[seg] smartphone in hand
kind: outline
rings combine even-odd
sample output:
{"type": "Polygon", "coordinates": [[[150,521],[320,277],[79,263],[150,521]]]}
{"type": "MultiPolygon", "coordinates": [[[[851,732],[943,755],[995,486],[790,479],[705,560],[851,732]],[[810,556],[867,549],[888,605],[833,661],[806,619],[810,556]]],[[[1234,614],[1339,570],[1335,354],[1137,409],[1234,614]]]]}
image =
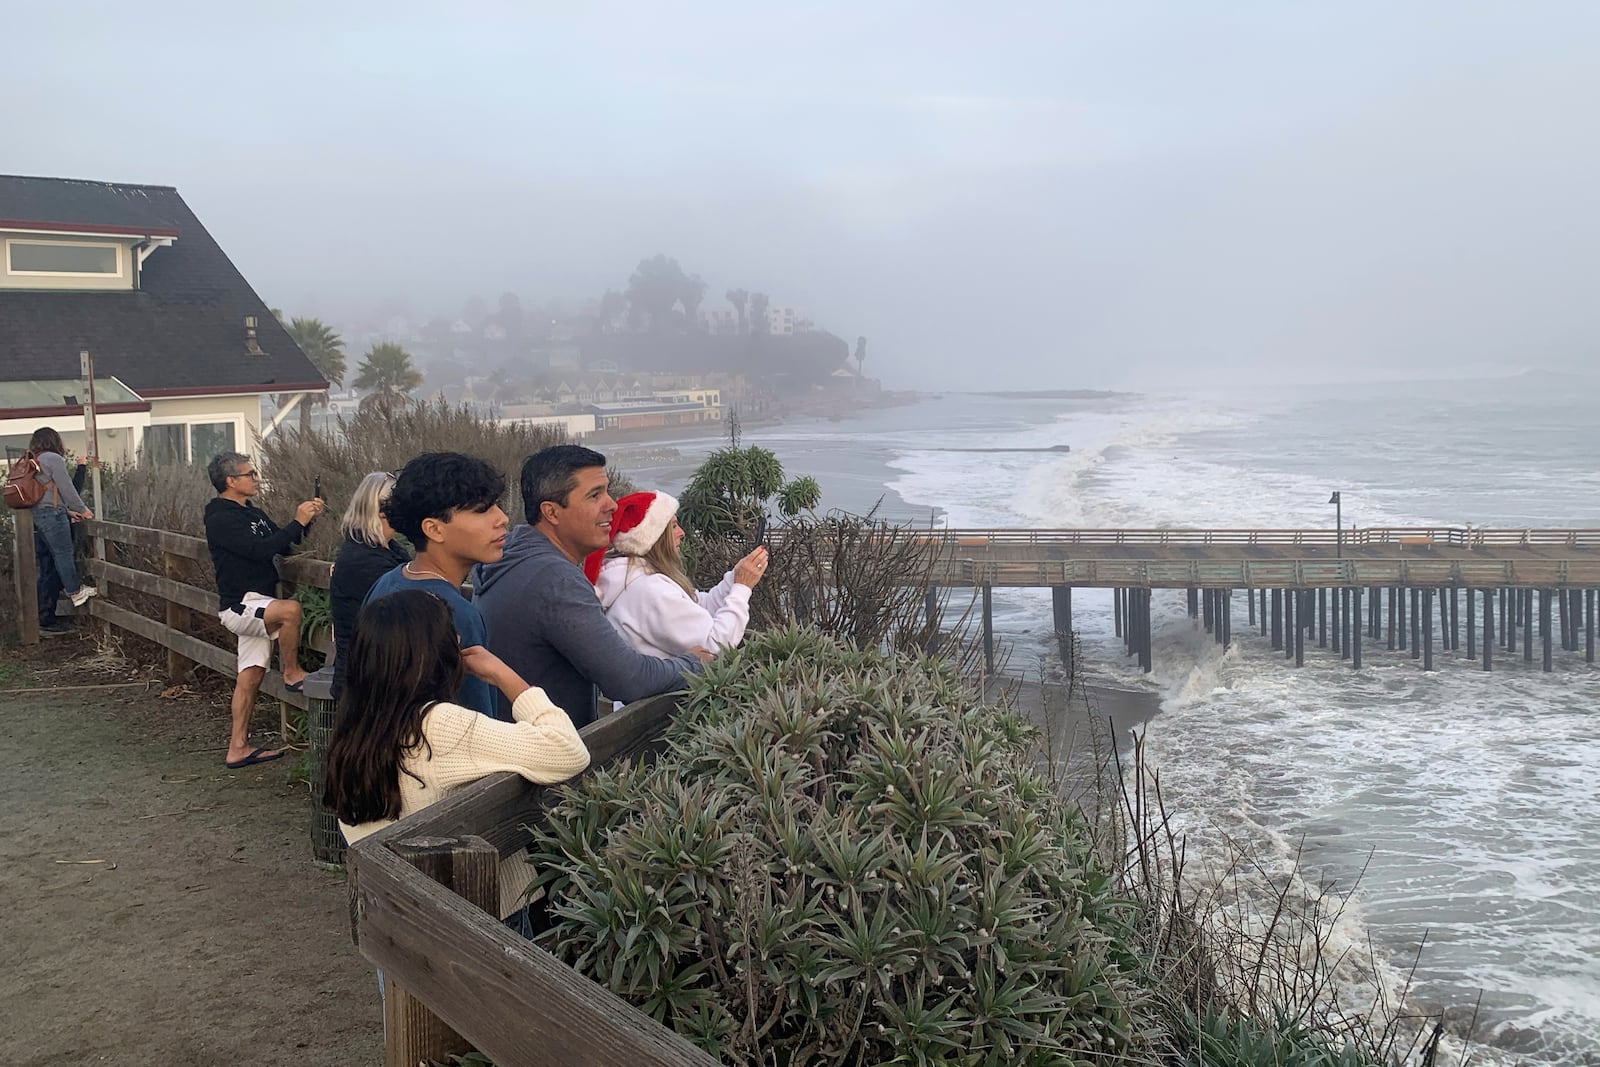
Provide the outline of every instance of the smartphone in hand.
{"type": "Polygon", "coordinates": [[[322,490],[320,472],[314,479],[313,498],[318,499],[322,499],[322,490]]]}
{"type": "Polygon", "coordinates": [[[752,549],[765,544],[767,531],[768,521],[767,516],[764,514],[759,518],[751,545],[752,549]]]}

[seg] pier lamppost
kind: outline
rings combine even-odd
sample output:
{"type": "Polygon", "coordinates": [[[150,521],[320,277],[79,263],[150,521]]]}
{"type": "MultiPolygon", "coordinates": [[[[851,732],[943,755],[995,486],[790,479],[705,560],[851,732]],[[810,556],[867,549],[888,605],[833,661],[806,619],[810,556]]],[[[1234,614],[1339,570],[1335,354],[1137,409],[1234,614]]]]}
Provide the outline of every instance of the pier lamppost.
{"type": "Polygon", "coordinates": [[[1342,511],[1341,492],[1333,491],[1328,502],[1336,507],[1336,558],[1342,558],[1342,511]]]}

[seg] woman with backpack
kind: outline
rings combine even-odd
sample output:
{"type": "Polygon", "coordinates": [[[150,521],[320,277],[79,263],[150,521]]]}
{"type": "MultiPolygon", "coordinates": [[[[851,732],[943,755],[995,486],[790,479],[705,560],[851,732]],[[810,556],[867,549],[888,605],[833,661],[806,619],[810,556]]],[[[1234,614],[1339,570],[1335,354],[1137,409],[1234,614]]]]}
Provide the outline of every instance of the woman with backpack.
{"type": "Polygon", "coordinates": [[[95,517],[77,493],[65,462],[65,448],[59,433],[49,426],[34,431],[29,443],[29,452],[37,467],[34,477],[43,489],[42,497],[32,508],[35,551],[38,563],[37,600],[41,634],[58,635],[72,632],[72,626],[56,617],[56,602],[63,591],[69,591],[74,607],[80,607],[98,592],[93,586],[82,583],[77,571],[71,523],[95,517]]]}

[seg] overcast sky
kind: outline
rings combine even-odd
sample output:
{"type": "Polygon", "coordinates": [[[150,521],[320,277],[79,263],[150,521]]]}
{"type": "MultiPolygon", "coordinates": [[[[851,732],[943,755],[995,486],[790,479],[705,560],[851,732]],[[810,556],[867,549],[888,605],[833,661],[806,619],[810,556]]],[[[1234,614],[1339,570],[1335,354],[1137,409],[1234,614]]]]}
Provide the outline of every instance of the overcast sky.
{"type": "Polygon", "coordinates": [[[456,310],[467,296],[577,299],[622,285],[640,258],[664,251],[709,282],[708,306],[732,286],[765,291],[844,337],[870,337],[868,369],[898,386],[1142,386],[1228,374],[1312,379],[1579,364],[1600,349],[1600,5],[1587,2],[1468,3],[936,3],[454,4],[282,3],[11,3],[0,70],[0,172],[174,184],[266,299],[290,311],[348,321],[393,296],[424,312],[456,310]]]}

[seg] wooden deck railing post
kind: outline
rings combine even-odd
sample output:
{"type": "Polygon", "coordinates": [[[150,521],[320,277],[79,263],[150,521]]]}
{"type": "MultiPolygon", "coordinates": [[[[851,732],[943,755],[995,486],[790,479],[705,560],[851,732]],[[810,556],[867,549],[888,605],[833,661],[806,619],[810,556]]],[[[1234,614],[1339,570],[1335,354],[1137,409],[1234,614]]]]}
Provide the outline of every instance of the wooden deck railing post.
{"type": "MultiPolygon", "coordinates": [[[[91,528],[93,558],[103,565],[107,560],[107,550],[106,539],[100,527],[95,526],[91,528]]],[[[114,589],[111,582],[102,577],[98,586],[98,596],[109,602],[114,589]]],[[[103,636],[109,638],[113,632],[113,624],[108,621],[103,621],[103,636]]],[[[95,503],[97,507],[101,506],[101,502],[97,499],[95,503]]],[[[92,613],[93,605],[91,601],[90,609],[92,613]]]]}
{"type": "Polygon", "coordinates": [[[13,571],[18,613],[19,640],[26,645],[37,644],[40,638],[37,598],[37,561],[35,556],[33,516],[29,509],[11,511],[14,522],[13,571]]]}
{"type": "MultiPolygon", "coordinates": [[[[432,837],[407,838],[393,844],[390,849],[399,857],[483,911],[495,914],[499,905],[498,850],[483,837],[467,836],[450,838],[432,837]]],[[[386,1040],[385,1067],[410,1067],[473,1051],[470,1045],[391,978],[385,982],[384,1007],[386,1040]]]]}

